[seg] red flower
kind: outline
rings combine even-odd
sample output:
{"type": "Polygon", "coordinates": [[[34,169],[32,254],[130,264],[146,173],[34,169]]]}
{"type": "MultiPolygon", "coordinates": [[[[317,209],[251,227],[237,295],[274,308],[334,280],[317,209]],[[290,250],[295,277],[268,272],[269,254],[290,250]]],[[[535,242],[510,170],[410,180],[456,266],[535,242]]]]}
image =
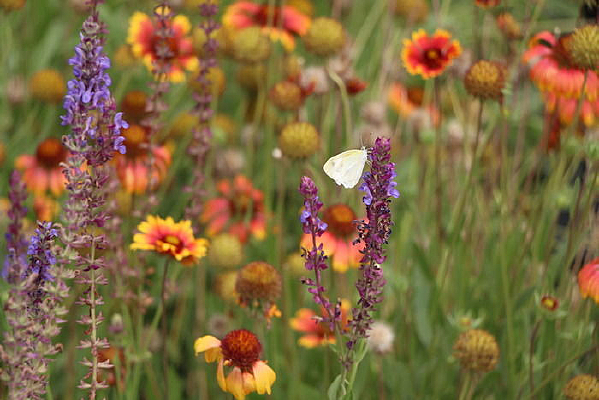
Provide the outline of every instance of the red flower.
{"type": "Polygon", "coordinates": [[[280,40],[285,49],[292,50],[295,46],[294,35],[304,35],[310,26],[310,18],[298,11],[293,6],[285,6],[281,7],[256,4],[250,1],[239,1],[228,7],[223,17],[223,23],[225,27],[240,29],[255,26],[262,27],[264,31],[268,33],[272,41],[280,40]]]}
{"type": "MultiPolygon", "coordinates": [[[[167,79],[173,82],[181,82],[185,80],[185,70],[190,71],[194,71],[198,69],[199,63],[193,52],[192,38],[188,36],[192,26],[186,16],[179,15],[172,18],[170,27],[173,33],[172,37],[168,38],[168,47],[172,54],[167,60],[169,63],[169,71],[167,75],[167,79]]],[[[159,39],[156,33],[158,28],[153,22],[149,15],[139,12],[135,12],[129,21],[129,27],[127,41],[131,46],[133,54],[138,58],[142,59],[148,70],[152,70],[154,62],[159,59],[156,49],[159,39]]],[[[166,10],[161,11],[166,13],[171,11],[166,10]]]]}
{"type": "Polygon", "coordinates": [[[480,7],[485,8],[489,8],[497,6],[501,3],[501,0],[475,0],[475,4],[480,7]]]}
{"type": "Polygon", "coordinates": [[[65,189],[66,180],[63,175],[60,163],[65,161],[67,156],[66,150],[62,145],[61,141],[55,138],[49,138],[44,140],[38,145],[35,155],[20,155],[15,161],[15,167],[23,172],[23,178],[28,190],[38,195],[42,195],[46,190],[50,190],[55,196],[59,196],[65,189]]]}
{"type": "Polygon", "coordinates": [[[581,294],[583,298],[590,297],[599,305],[599,258],[596,258],[589,263],[585,265],[578,273],[578,279],[579,289],[581,294]]]}
{"type": "Polygon", "coordinates": [[[423,29],[412,33],[412,39],[404,39],[403,44],[404,46],[401,54],[404,65],[409,73],[413,75],[419,74],[425,79],[433,78],[439,75],[452,63],[454,58],[458,57],[462,52],[459,41],[455,40],[451,41],[451,34],[445,30],[437,29],[433,36],[429,37],[423,29]]]}
{"type": "Polygon", "coordinates": [[[206,202],[203,213],[200,218],[201,222],[207,223],[207,234],[213,235],[226,231],[237,236],[242,242],[246,242],[250,234],[260,240],[264,238],[266,234],[265,230],[264,201],[263,193],[259,190],[254,188],[251,181],[243,175],[237,175],[233,181],[224,179],[217,183],[217,190],[221,196],[206,202]],[[247,222],[248,213],[251,219],[247,222]]]}
{"type": "MultiPolygon", "coordinates": [[[[312,348],[330,343],[335,343],[335,335],[330,329],[328,323],[319,322],[315,319],[316,313],[310,309],[302,308],[296,312],[296,316],[289,321],[291,328],[305,334],[297,342],[302,346],[308,348],[312,348]]],[[[346,328],[348,321],[348,313],[350,309],[350,304],[348,300],[343,299],[341,303],[341,323],[342,329],[346,328]]],[[[324,309],[320,311],[324,314],[324,309]]]]}
{"type": "Polygon", "coordinates": [[[390,105],[397,113],[401,118],[408,119],[413,112],[420,109],[428,110],[432,124],[437,125],[440,121],[440,112],[433,106],[424,107],[423,102],[424,90],[419,87],[404,87],[401,83],[397,82],[391,85],[388,94],[388,100],[390,105]]]}

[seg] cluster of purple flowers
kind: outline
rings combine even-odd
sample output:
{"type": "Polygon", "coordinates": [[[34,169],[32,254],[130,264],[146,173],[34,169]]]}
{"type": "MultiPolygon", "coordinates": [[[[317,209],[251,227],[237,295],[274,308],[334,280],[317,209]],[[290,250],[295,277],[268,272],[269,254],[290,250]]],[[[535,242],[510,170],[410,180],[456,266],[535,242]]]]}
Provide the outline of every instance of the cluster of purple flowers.
{"type": "Polygon", "coordinates": [[[26,188],[19,172],[14,170],[9,179],[9,191],[8,196],[11,206],[7,214],[10,220],[5,236],[7,248],[7,253],[1,275],[6,281],[13,284],[17,283],[21,276],[23,268],[26,262],[25,251],[27,244],[22,232],[22,221],[25,217],[27,213],[27,208],[23,205],[27,198],[26,188]]]}
{"type": "Polygon", "coordinates": [[[365,338],[373,321],[372,312],[376,310],[376,305],[382,301],[382,294],[385,281],[381,265],[386,259],[385,251],[383,245],[388,243],[392,225],[391,216],[389,205],[392,197],[399,198],[399,193],[396,187],[397,183],[392,180],[396,177],[395,163],[390,162],[390,140],[378,137],[369,154],[369,159],[371,163],[370,171],[363,174],[363,182],[359,189],[366,193],[363,199],[366,209],[367,220],[358,224],[358,240],[364,243],[363,255],[360,261],[360,268],[362,275],[355,284],[360,297],[357,307],[353,309],[352,318],[350,322],[351,329],[347,345],[350,350],[359,338],[365,338]]]}
{"type": "Polygon", "coordinates": [[[62,118],[62,125],[69,125],[72,129],[72,134],[64,138],[64,143],[73,153],[83,155],[89,165],[102,165],[114,156],[114,150],[123,154],[127,151],[124,142],[125,138],[121,134],[121,129],[129,126],[122,118],[122,113],[116,113],[115,101],[110,92],[111,79],[106,71],[110,66],[110,60],[103,51],[103,47],[105,28],[99,21],[95,7],[84,23],[80,35],[80,42],[75,48],[75,56],[68,61],[73,67],[74,78],[67,83],[68,90],[64,100],[63,106],[67,113],[62,118]]]}

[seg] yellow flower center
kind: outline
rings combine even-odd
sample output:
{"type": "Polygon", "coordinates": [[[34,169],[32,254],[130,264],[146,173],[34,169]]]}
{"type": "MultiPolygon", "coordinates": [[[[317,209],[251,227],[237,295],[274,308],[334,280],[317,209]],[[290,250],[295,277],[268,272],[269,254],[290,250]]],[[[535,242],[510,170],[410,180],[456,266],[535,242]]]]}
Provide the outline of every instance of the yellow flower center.
{"type": "Polygon", "coordinates": [[[175,246],[179,246],[181,243],[180,239],[177,237],[172,235],[168,235],[164,238],[164,242],[175,246]]]}

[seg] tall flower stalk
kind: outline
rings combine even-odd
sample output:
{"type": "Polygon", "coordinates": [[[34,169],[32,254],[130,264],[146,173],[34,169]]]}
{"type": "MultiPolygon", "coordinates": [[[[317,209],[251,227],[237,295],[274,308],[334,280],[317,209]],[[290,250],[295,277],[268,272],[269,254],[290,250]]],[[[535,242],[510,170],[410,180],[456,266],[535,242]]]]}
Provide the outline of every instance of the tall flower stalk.
{"type": "Polygon", "coordinates": [[[4,310],[10,329],[4,333],[3,346],[0,347],[0,356],[4,367],[0,377],[8,383],[8,400],[32,400],[45,399],[48,382],[48,366],[51,361],[49,357],[59,352],[63,346],[59,344],[53,344],[52,340],[60,331],[60,325],[63,321],[61,317],[68,312],[61,302],[68,297],[69,289],[64,280],[73,277],[73,272],[62,268],[62,263],[58,262],[55,241],[58,235],[58,229],[51,222],[38,222],[38,227],[31,239],[27,251],[27,262],[23,267],[19,276],[13,276],[19,281],[13,282],[4,310]]]}
{"type": "Polygon", "coordinates": [[[10,221],[5,234],[6,241],[7,253],[2,271],[2,277],[11,284],[15,284],[19,281],[25,261],[25,251],[27,244],[22,231],[22,222],[28,212],[24,205],[27,198],[26,186],[22,180],[21,175],[16,169],[11,175],[9,179],[9,191],[8,196],[11,206],[7,213],[10,221]]]}
{"type": "Polygon", "coordinates": [[[77,267],[79,272],[76,282],[86,287],[77,303],[90,309],[77,321],[88,327],[85,332],[90,337],[80,341],[79,348],[90,349],[91,359],[84,358],[82,364],[90,368],[77,387],[89,391],[88,398],[95,399],[98,390],[108,386],[99,380],[99,369],[112,367],[108,361],[98,362],[98,351],[109,346],[108,341],[98,336],[98,326],[104,319],[98,307],[104,303],[98,287],[108,283],[101,270],[106,266],[105,259],[96,253],[109,246],[102,229],[110,217],[104,209],[107,194],[106,187],[109,177],[107,162],[114,156],[115,151],[125,154],[124,138],[120,134],[121,129],[129,127],[116,110],[115,102],[109,90],[111,81],[106,71],[110,66],[110,61],[103,51],[105,27],[98,17],[97,6],[101,1],[97,0],[90,3],[90,16],[84,21],[80,34],[80,42],[75,48],[75,56],[69,60],[75,78],[68,82],[68,91],[63,103],[67,114],[62,117],[63,124],[71,127],[71,133],[63,137],[63,143],[71,153],[62,169],[67,181],[68,198],[64,207],[65,228],[63,232],[63,240],[66,246],[64,253],[66,259],[77,267]]]}

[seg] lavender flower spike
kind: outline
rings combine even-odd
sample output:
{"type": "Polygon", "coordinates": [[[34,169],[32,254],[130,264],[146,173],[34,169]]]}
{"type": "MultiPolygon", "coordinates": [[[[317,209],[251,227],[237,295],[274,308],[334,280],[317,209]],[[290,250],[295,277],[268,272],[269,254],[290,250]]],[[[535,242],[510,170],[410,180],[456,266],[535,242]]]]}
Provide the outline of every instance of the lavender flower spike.
{"type": "Polygon", "coordinates": [[[329,323],[332,331],[341,316],[340,301],[333,307],[328,299],[323,293],[326,291],[322,283],[322,271],[328,268],[322,244],[317,245],[316,238],[321,236],[327,230],[327,224],[318,217],[318,212],[323,206],[318,197],[318,190],[315,184],[309,177],[304,176],[301,178],[299,190],[304,198],[304,209],[299,217],[302,224],[304,233],[311,235],[312,241],[312,245],[311,249],[302,249],[303,253],[302,256],[305,260],[305,266],[308,271],[314,271],[315,279],[303,278],[302,283],[308,286],[308,290],[313,296],[314,301],[323,307],[326,315],[320,319],[322,322],[329,323]]]}
{"type": "Polygon", "coordinates": [[[382,301],[382,291],[386,282],[383,276],[381,265],[386,260],[385,251],[383,245],[388,243],[392,224],[389,205],[392,197],[396,198],[400,196],[396,188],[397,183],[392,180],[396,177],[394,162],[390,162],[390,139],[378,137],[369,155],[371,163],[371,170],[363,175],[363,183],[359,188],[366,193],[363,199],[366,209],[367,222],[363,221],[358,225],[359,236],[357,240],[365,244],[360,263],[361,276],[355,284],[360,297],[357,308],[353,308],[353,316],[350,322],[351,329],[347,345],[348,349],[352,349],[358,339],[365,338],[373,321],[372,312],[376,310],[376,305],[382,301]]]}
{"type": "Polygon", "coordinates": [[[27,214],[27,210],[24,206],[27,196],[26,188],[19,172],[15,169],[12,173],[9,179],[9,191],[8,196],[10,201],[11,207],[7,213],[10,221],[5,234],[7,249],[7,253],[1,275],[8,282],[15,285],[20,279],[25,263],[26,265],[25,252],[27,244],[22,231],[22,221],[27,214]]]}

